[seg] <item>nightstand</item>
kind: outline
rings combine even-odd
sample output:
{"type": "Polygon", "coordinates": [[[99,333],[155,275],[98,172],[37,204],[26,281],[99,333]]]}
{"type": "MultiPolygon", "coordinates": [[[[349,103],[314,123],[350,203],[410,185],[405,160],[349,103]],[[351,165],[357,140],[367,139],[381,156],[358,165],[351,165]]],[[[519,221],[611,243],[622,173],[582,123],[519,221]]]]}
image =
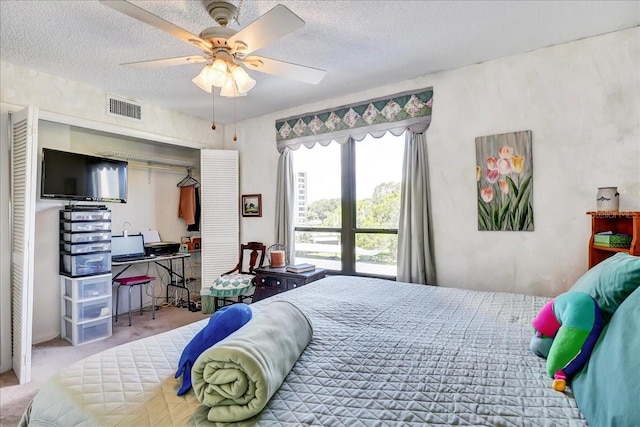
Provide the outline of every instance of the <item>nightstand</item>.
{"type": "Polygon", "coordinates": [[[618,252],[625,252],[635,256],[640,256],[640,211],[613,212],[601,211],[586,212],[592,219],[592,228],[588,250],[588,267],[591,268],[602,261],[618,252]],[[595,234],[606,231],[629,235],[632,239],[629,247],[616,247],[600,246],[595,243],[595,234]]]}
{"type": "Polygon", "coordinates": [[[286,271],[286,267],[274,268],[266,266],[254,269],[256,276],[255,278],[256,288],[252,303],[269,297],[307,284],[325,277],[326,275],[326,269],[318,268],[312,271],[300,273],[294,273],[286,271]]]}

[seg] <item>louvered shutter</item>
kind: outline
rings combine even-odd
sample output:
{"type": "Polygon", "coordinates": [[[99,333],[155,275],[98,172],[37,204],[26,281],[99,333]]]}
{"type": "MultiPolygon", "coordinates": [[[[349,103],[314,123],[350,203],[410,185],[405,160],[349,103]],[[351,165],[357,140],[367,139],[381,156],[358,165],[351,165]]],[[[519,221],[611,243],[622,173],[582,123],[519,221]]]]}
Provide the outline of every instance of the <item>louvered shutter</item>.
{"type": "Polygon", "coordinates": [[[21,385],[31,381],[31,360],[33,309],[34,247],[35,239],[35,212],[37,181],[37,124],[38,110],[34,107],[29,107],[11,115],[11,192],[12,249],[11,264],[12,308],[12,329],[13,369],[21,385]]]}
{"type": "Polygon", "coordinates": [[[237,264],[239,257],[239,203],[238,152],[231,150],[201,150],[201,204],[202,270],[201,274],[203,287],[210,286],[217,277],[230,270],[237,264]]]}

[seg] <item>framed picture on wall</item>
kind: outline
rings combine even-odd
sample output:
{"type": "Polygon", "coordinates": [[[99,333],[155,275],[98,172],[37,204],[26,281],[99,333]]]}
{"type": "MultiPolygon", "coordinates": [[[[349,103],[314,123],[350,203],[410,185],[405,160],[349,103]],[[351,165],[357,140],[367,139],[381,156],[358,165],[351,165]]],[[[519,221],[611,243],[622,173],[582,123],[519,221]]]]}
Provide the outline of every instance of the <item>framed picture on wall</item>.
{"type": "Polygon", "coordinates": [[[249,194],[247,195],[242,195],[242,217],[262,217],[262,207],[261,194],[249,194]]]}
{"type": "Polygon", "coordinates": [[[534,231],[533,207],[532,130],[507,133],[485,136],[476,138],[476,153],[477,163],[476,167],[478,227],[479,231],[534,231]]]}

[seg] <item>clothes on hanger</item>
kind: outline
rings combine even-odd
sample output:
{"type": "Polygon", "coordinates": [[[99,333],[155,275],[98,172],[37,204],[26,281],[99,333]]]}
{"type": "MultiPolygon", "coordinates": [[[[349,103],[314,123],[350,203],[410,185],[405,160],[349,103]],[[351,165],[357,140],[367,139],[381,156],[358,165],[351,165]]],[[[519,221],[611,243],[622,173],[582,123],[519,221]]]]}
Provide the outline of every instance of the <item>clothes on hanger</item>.
{"type": "Polygon", "coordinates": [[[177,185],[180,189],[180,194],[178,212],[178,217],[184,219],[185,223],[187,227],[197,225],[196,214],[199,218],[199,209],[197,197],[196,188],[199,187],[199,182],[191,176],[191,169],[187,169],[187,174],[177,185]]]}
{"type": "Polygon", "coordinates": [[[178,217],[184,219],[186,225],[189,226],[195,224],[195,213],[196,209],[195,186],[188,186],[184,187],[180,187],[180,193],[178,213],[178,217]]]}
{"type": "Polygon", "coordinates": [[[196,185],[194,189],[195,191],[195,212],[194,223],[187,226],[187,231],[200,231],[200,224],[201,208],[200,203],[199,190],[197,186],[196,185]]]}
{"type": "Polygon", "coordinates": [[[177,183],[177,187],[188,187],[192,186],[199,187],[199,183],[196,179],[192,177],[191,173],[191,169],[187,169],[187,176],[185,176],[182,180],[177,183]]]}

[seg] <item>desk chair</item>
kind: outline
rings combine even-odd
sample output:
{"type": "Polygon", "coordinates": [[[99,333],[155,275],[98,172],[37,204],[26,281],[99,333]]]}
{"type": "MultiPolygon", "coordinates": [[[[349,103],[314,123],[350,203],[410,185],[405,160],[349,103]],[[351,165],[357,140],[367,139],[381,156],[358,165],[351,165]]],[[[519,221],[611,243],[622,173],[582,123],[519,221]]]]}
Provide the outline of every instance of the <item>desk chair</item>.
{"type": "MultiPolygon", "coordinates": [[[[152,291],[152,295],[155,295],[153,281],[156,277],[144,276],[136,276],[134,277],[121,277],[114,280],[119,284],[116,291],[116,300],[115,321],[118,322],[119,293],[122,286],[128,287],[129,291],[128,304],[129,308],[128,313],[130,327],[132,324],[131,294],[133,286],[140,286],[140,315],[143,315],[143,306],[142,302],[143,290],[143,285],[150,284],[152,291]]],[[[155,302],[152,298],[152,318],[155,319],[155,302]]]]}

